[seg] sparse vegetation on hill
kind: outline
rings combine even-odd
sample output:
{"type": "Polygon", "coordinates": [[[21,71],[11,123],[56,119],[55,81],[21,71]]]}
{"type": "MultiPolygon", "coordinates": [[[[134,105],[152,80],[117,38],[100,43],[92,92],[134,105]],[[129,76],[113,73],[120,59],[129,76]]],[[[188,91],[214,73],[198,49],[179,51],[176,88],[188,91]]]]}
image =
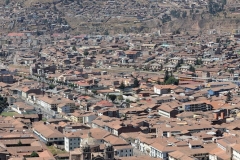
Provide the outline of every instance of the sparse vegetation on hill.
{"type": "Polygon", "coordinates": [[[13,0],[1,0],[0,4],[7,5],[11,11],[13,6],[17,4],[20,8],[27,9],[31,8],[36,4],[46,4],[44,7],[38,10],[38,7],[33,10],[37,15],[41,15],[43,10],[41,9],[45,8],[45,13],[52,13],[57,14],[58,19],[49,21],[48,19],[44,19],[38,22],[36,26],[34,25],[22,24],[25,19],[18,20],[16,23],[11,23],[1,28],[2,32],[9,31],[20,31],[20,28],[31,30],[37,30],[37,34],[44,34],[44,31],[51,32],[70,32],[74,34],[89,34],[87,33],[96,34],[103,34],[105,35],[123,33],[145,33],[154,32],[160,30],[163,32],[169,32],[180,31],[181,33],[198,32],[203,32],[209,29],[215,29],[229,32],[233,29],[239,28],[240,16],[234,12],[236,12],[235,3],[240,3],[233,0],[219,0],[218,2],[211,0],[207,1],[205,5],[197,4],[189,4],[185,2],[178,4],[168,1],[160,1],[156,3],[139,0],[127,2],[125,1],[118,1],[113,3],[113,4],[106,1],[71,0],[68,1],[64,0],[44,0],[40,1],[32,0],[19,1],[13,0]],[[142,14],[138,14],[137,10],[141,7],[142,14]],[[56,30],[56,26],[60,27],[60,29],[56,30]]]}

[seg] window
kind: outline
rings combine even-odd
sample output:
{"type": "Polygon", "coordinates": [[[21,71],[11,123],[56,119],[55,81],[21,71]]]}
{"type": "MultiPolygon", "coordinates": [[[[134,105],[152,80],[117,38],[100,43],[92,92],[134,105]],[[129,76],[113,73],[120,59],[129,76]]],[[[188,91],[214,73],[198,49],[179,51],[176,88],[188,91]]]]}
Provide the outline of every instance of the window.
{"type": "Polygon", "coordinates": [[[123,152],[123,150],[120,151],[123,152]]]}

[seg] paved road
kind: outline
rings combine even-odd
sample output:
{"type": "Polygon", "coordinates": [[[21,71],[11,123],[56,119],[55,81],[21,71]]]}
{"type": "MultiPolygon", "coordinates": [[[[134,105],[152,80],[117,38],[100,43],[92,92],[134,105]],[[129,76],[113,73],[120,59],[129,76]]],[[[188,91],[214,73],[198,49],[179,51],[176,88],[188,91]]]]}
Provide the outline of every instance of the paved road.
{"type": "Polygon", "coordinates": [[[53,118],[55,117],[55,112],[53,111],[47,110],[41,106],[36,104],[33,104],[29,102],[25,101],[25,103],[35,108],[36,112],[40,114],[43,114],[43,117],[48,118],[46,119],[53,118]]]}

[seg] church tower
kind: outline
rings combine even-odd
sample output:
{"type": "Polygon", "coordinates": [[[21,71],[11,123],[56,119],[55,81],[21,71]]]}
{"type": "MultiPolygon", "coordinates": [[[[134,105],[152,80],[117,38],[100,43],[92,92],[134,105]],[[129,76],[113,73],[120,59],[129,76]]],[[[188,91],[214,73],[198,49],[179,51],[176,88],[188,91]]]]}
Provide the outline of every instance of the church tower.
{"type": "Polygon", "coordinates": [[[112,145],[107,144],[105,147],[104,152],[104,159],[107,160],[114,160],[114,149],[112,145]]]}

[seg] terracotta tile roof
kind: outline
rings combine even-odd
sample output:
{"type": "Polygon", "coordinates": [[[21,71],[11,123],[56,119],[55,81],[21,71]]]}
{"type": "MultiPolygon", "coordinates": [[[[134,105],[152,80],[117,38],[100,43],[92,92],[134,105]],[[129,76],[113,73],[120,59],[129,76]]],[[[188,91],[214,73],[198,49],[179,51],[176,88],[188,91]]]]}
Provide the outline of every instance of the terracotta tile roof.
{"type": "Polygon", "coordinates": [[[49,125],[45,125],[39,122],[40,123],[34,123],[33,125],[33,129],[37,131],[39,133],[43,135],[44,137],[49,138],[59,138],[64,137],[62,133],[54,129],[49,125]]]}
{"type": "Polygon", "coordinates": [[[155,85],[154,87],[158,89],[175,89],[179,86],[173,85],[155,85]]]}
{"type": "Polygon", "coordinates": [[[16,33],[12,32],[14,33],[10,33],[6,36],[13,37],[20,37],[24,36],[24,33],[16,33]]]}

